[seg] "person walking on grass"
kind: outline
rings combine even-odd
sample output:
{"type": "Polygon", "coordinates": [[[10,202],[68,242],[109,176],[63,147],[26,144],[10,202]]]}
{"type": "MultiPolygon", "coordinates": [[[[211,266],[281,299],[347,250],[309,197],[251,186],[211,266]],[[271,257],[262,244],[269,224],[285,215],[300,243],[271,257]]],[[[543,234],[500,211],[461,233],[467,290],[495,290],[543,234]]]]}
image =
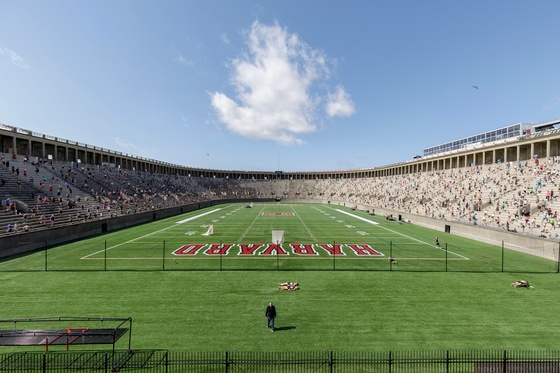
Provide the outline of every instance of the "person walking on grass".
{"type": "Polygon", "coordinates": [[[271,329],[273,333],[275,329],[274,320],[275,322],[276,313],[276,309],[272,302],[270,302],[266,309],[265,314],[266,319],[267,317],[267,327],[271,329]]]}

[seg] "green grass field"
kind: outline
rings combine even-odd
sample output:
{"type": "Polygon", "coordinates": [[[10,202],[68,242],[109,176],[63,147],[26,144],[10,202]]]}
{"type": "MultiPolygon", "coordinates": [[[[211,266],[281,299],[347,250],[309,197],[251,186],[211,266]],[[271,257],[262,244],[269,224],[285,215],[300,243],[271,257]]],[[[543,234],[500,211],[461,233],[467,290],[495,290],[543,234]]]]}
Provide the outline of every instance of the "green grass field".
{"type": "MultiPolygon", "coordinates": [[[[55,316],[133,317],[132,346],[136,348],[163,348],[175,351],[213,351],[234,350],[253,351],[312,350],[551,349],[556,349],[559,305],[557,299],[559,280],[556,263],[406,223],[393,221],[335,205],[256,204],[251,209],[239,204],[218,206],[69,244],[0,262],[2,302],[0,319],[55,316]],[[284,254],[266,253],[267,245],[272,242],[271,230],[284,230],[284,254]],[[269,333],[263,311],[270,300],[278,309],[277,333],[269,333]],[[302,290],[290,292],[278,291],[277,284],[285,281],[299,281],[302,290]],[[535,290],[510,288],[510,283],[521,278],[530,280],[535,290]],[[180,248],[191,248],[196,244],[202,245],[195,255],[175,255],[180,248]],[[202,236],[212,223],[215,228],[212,236],[202,236]],[[246,250],[255,248],[255,254],[239,255],[242,247],[246,250]],[[339,255],[329,255],[327,248],[341,249],[339,255]],[[399,264],[389,265],[388,256],[396,258],[399,264]],[[359,255],[352,247],[371,250],[359,255]],[[440,238],[441,248],[434,244],[436,235],[440,238]]],[[[0,329],[10,329],[14,325],[0,325],[0,329]]],[[[5,352],[22,348],[4,347],[5,352]]],[[[63,325],[63,329],[83,325],[63,325]]]]}

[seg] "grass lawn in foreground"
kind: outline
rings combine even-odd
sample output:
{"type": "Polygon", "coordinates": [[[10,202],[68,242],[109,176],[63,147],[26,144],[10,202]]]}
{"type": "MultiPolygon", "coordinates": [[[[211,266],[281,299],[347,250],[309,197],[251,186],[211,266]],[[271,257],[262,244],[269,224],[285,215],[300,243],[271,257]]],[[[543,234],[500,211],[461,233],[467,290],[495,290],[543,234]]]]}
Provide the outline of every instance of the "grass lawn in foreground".
{"type": "MultiPolygon", "coordinates": [[[[556,349],[560,322],[556,316],[560,310],[558,295],[559,277],[555,274],[534,274],[529,276],[518,274],[361,272],[254,272],[84,272],[1,273],[2,289],[2,319],[27,317],[58,316],[133,317],[132,348],[164,348],[177,351],[203,350],[260,350],[264,351],[333,349],[344,350],[505,349],[556,349]],[[278,309],[277,332],[271,333],[265,326],[264,310],[270,300],[278,309]],[[298,281],[302,287],[300,291],[286,292],[276,289],[279,281],[298,281]],[[535,290],[510,288],[509,283],[522,276],[534,284],[535,290]]],[[[13,325],[3,325],[2,329],[10,329],[13,325]]],[[[66,325],[61,328],[84,326],[66,325]]]]}
{"type": "MultiPolygon", "coordinates": [[[[402,222],[396,222],[339,206],[322,205],[256,204],[250,209],[238,204],[215,207],[64,245],[44,251],[0,262],[1,304],[0,319],[29,318],[52,316],[133,317],[132,348],[161,348],[179,351],[363,350],[506,349],[556,349],[560,304],[557,300],[560,278],[556,271],[557,263],[402,222]],[[205,255],[208,244],[269,244],[274,229],[284,229],[286,255],[239,255],[239,246],[234,246],[224,255],[205,255]],[[314,255],[296,255],[290,244],[336,244],[366,244],[380,254],[360,256],[345,245],[343,255],[330,255],[319,247],[314,255]],[[265,308],[270,300],[278,309],[277,332],[272,334],[266,327],[265,308]],[[196,255],[176,255],[177,248],[194,243],[206,244],[196,255]],[[277,284],[285,281],[299,282],[302,290],[291,292],[278,291],[277,284]],[[529,279],[535,290],[512,289],[509,284],[518,279],[529,279]],[[211,223],[215,226],[213,236],[202,236],[211,223]],[[397,257],[398,264],[390,267],[387,256],[397,257]],[[447,250],[433,244],[436,235],[447,250]]],[[[4,352],[20,351],[21,347],[3,347],[4,352]]],[[[64,328],[100,325],[62,325],[56,327],[64,328]]],[[[13,325],[0,325],[0,329],[11,329],[13,325]]]]}

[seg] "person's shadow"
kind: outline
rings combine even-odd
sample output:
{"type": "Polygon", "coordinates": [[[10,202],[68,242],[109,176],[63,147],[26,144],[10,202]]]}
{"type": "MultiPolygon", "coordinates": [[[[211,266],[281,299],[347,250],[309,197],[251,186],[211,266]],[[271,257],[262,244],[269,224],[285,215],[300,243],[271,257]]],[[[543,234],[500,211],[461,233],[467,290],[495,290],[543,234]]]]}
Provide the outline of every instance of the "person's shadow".
{"type": "Polygon", "coordinates": [[[284,326],[282,327],[278,327],[274,329],[275,332],[280,331],[284,331],[291,330],[297,328],[294,326],[284,326]]]}

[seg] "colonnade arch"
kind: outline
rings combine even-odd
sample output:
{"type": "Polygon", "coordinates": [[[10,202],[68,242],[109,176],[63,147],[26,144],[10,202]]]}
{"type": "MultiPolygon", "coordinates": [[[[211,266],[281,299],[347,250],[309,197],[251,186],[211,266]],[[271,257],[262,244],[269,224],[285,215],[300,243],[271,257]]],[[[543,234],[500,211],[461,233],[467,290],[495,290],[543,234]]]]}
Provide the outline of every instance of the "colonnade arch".
{"type": "Polygon", "coordinates": [[[184,176],[218,178],[236,178],[262,180],[302,180],[380,177],[402,175],[475,166],[500,162],[523,162],[532,160],[536,156],[542,158],[560,156],[560,130],[554,129],[514,139],[510,139],[473,148],[419,158],[396,164],[360,170],[303,172],[269,172],[208,170],[172,164],[122,153],[90,145],[25,130],[0,124],[0,152],[10,155],[14,154],[29,156],[32,160],[87,164],[95,166],[107,165],[111,167],[154,173],[174,174],[184,176]]]}

